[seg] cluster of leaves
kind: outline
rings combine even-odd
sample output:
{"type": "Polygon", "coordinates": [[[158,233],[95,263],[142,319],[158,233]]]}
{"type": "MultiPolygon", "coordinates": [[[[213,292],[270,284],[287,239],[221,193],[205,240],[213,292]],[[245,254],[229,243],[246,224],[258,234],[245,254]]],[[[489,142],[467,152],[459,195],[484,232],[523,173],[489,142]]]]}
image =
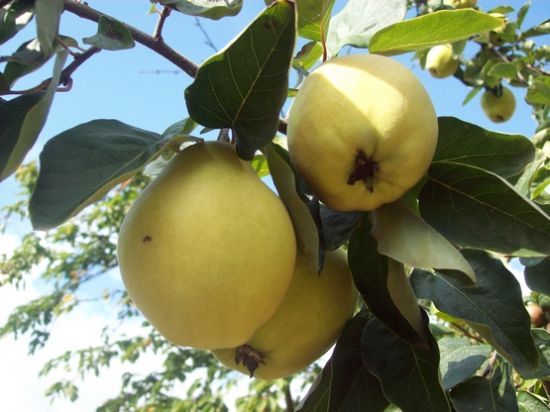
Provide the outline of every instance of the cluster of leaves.
{"type": "MultiPolygon", "coordinates": [[[[252,161],[261,175],[268,170],[292,217],[301,250],[317,267],[325,250],[347,245],[350,268],[364,301],[363,309],[345,328],[330,359],[298,410],[454,410],[492,409],[494,404],[506,410],[543,410],[548,407],[548,376],[550,372],[550,333],[531,327],[518,284],[504,263],[521,257],[530,286],[542,296],[550,294],[547,272],[550,261],[550,223],[548,199],[548,132],[533,141],[524,137],[494,133],[452,117],[439,118],[439,145],[425,179],[399,201],[369,213],[340,213],[322,206],[291,167],[286,150],[270,141],[286,125],[278,116],[289,94],[288,81],[291,66],[303,77],[322,59],[334,57],[346,44],[381,54],[422,53],[435,44],[480,44],[480,51],[457,72],[459,79],[475,89],[496,87],[504,78],[527,89],[527,101],[534,106],[542,130],[547,130],[548,78],[542,68],[548,50],[529,45],[530,38],[546,31],[545,25],[521,30],[527,6],[519,10],[516,22],[475,10],[431,10],[427,6],[418,17],[405,20],[407,1],[350,0],[338,14],[332,16],[333,1],[266,1],[270,5],[232,42],[197,68],[160,41],[160,33],[149,36],[73,0],[0,1],[0,40],[5,43],[35,16],[38,38],[22,45],[7,61],[0,79],[0,92],[19,96],[0,103],[0,180],[15,172],[28,192],[30,216],[24,200],[8,208],[6,213],[30,219],[35,229],[57,229],[27,235],[14,254],[1,260],[2,283],[17,285],[38,266],[52,292],[16,309],[0,331],[0,335],[29,333],[31,353],[48,341],[51,321],[96,297],[81,296],[86,285],[116,268],[116,233],[128,207],[147,180],[139,172],[147,165],[160,164],[190,138],[197,123],[209,129],[229,130],[240,157],[252,161]],[[72,128],[49,140],[41,153],[39,174],[33,166],[19,167],[45,121],[57,86],[70,84],[70,74],[100,49],[116,50],[134,46],[136,42],[147,45],[195,77],[184,95],[191,118],[170,126],[161,135],[111,120],[98,119],[72,128]],[[79,42],[58,33],[57,25],[64,10],[98,22],[98,33],[82,41],[91,46],[65,67],[64,62],[79,42]],[[14,82],[56,56],[52,77],[34,89],[15,93],[14,82]],[[296,36],[304,43],[294,57],[296,36]]],[[[128,338],[105,333],[103,346],[68,352],[45,365],[44,374],[63,365],[84,374],[109,366],[114,359],[133,362],[149,350],[164,357],[163,370],[144,375],[124,375],[120,396],[105,403],[102,410],[144,408],[183,410],[225,410],[221,396],[232,384],[234,377],[205,354],[170,346],[147,325],[147,334],[128,338]],[[176,383],[188,382],[197,369],[206,370],[207,379],[193,381],[183,400],[169,394],[176,383]]],[[[242,1],[159,0],[162,23],[170,11],[217,19],[240,12],[242,1]]],[[[293,409],[288,380],[268,384],[253,382],[251,395],[239,401],[240,409],[273,410],[284,404],[293,409]]],[[[97,298],[112,300],[119,306],[120,320],[139,315],[123,290],[114,289],[97,298]]],[[[79,389],[68,379],[53,384],[49,394],[76,398],[79,389]]],[[[309,383],[314,368],[298,378],[309,383]]]]}

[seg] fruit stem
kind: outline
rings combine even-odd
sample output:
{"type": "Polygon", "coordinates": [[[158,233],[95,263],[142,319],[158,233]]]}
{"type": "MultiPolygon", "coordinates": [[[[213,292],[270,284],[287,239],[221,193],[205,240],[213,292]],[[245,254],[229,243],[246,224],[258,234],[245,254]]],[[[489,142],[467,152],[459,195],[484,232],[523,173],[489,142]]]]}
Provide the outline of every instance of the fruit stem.
{"type": "Polygon", "coordinates": [[[254,371],[262,364],[266,364],[264,360],[266,355],[250,346],[250,345],[244,344],[236,348],[234,361],[238,366],[241,362],[247,369],[250,373],[250,378],[254,377],[254,371]]]}
{"type": "Polygon", "coordinates": [[[379,169],[378,163],[371,158],[366,155],[362,150],[358,149],[356,154],[354,168],[352,172],[348,177],[347,184],[354,185],[357,181],[362,180],[367,188],[368,191],[372,193],[374,190],[374,178],[375,174],[379,169]]]}

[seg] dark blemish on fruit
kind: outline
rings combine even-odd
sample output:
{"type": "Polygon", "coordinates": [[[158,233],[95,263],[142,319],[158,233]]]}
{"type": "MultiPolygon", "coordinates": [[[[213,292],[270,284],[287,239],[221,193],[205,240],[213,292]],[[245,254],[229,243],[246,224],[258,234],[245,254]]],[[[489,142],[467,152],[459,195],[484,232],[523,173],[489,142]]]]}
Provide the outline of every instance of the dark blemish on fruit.
{"type": "Polygon", "coordinates": [[[145,235],[142,240],[144,242],[148,242],[152,241],[152,237],[149,235],[145,235]]]}

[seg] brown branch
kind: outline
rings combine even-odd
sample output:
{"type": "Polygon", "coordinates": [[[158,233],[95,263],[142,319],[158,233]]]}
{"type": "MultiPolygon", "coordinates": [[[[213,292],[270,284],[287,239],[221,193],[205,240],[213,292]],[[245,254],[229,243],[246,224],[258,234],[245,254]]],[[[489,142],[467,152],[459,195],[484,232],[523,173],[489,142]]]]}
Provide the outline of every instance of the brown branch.
{"type": "MultiPolygon", "coordinates": [[[[190,76],[195,77],[199,67],[194,63],[167,45],[161,38],[157,39],[141,31],[134,27],[121,22],[130,33],[135,41],[154,51],[178,67],[190,76]]],[[[64,0],[64,9],[82,18],[96,22],[103,16],[110,17],[90,7],[83,3],[80,3],[74,0],[64,0]]]]}
{"type": "Polygon", "coordinates": [[[159,12],[160,16],[158,20],[153,34],[153,38],[157,41],[161,41],[162,39],[162,32],[164,25],[165,22],[167,18],[170,14],[172,9],[168,7],[164,7],[162,11],[163,12],[159,12]]]}

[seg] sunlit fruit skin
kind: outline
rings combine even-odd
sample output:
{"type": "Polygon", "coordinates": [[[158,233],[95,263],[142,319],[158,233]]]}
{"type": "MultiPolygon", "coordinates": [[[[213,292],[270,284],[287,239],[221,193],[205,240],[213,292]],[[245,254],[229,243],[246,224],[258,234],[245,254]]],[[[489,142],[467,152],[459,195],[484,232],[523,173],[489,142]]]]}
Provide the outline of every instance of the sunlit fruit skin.
{"type": "Polygon", "coordinates": [[[515,111],[516,105],[515,98],[512,92],[508,88],[502,87],[502,96],[497,96],[490,91],[485,91],[481,98],[481,102],[482,110],[489,119],[496,123],[504,122],[510,119],[515,111]]]}
{"type": "Polygon", "coordinates": [[[132,205],[121,227],[118,244],[118,257],[123,280],[129,295],[143,314],[159,332],[174,344],[206,349],[234,347],[247,341],[258,328],[273,315],[287,290],[294,270],[296,251],[295,234],[287,211],[280,199],[259,179],[249,164],[239,159],[231,145],[216,142],[194,144],[174,157],[156,179],[144,190],[132,205]]]}
{"type": "Polygon", "coordinates": [[[526,309],[529,314],[531,322],[531,324],[535,327],[542,327],[546,325],[546,320],[544,312],[542,308],[537,304],[531,303],[526,306],[526,309]]]}
{"type": "Polygon", "coordinates": [[[340,211],[363,210],[372,210],[397,199],[421,179],[427,170],[434,155],[438,132],[437,118],[430,98],[420,82],[409,69],[391,58],[370,54],[339,57],[326,62],[307,77],[297,94],[290,111],[287,130],[289,153],[293,164],[320,200],[332,208],[340,211]],[[362,161],[367,167],[358,171],[371,176],[356,178],[357,167],[362,161]]]}
{"type": "Polygon", "coordinates": [[[456,71],[459,65],[459,60],[454,56],[452,45],[450,44],[443,44],[432,47],[427,54],[425,67],[429,71],[431,75],[437,78],[444,78],[453,75],[456,71]]]}
{"type": "Polygon", "coordinates": [[[477,0],[451,0],[451,3],[455,8],[459,9],[464,8],[471,8],[476,7],[477,3],[477,0]]]}
{"type": "MultiPolygon", "coordinates": [[[[305,265],[298,257],[296,270],[292,282],[284,299],[274,316],[263,325],[246,344],[263,355],[263,363],[253,372],[253,376],[263,379],[276,379],[294,374],[312,363],[330,348],[340,334],[345,323],[352,315],[357,304],[358,294],[347,265],[346,254],[342,251],[334,251],[327,254],[324,268],[320,274],[312,273],[306,269],[305,265]]],[[[243,363],[237,364],[235,360],[237,348],[214,351],[215,356],[225,365],[248,375],[251,373],[243,363]]]]}

